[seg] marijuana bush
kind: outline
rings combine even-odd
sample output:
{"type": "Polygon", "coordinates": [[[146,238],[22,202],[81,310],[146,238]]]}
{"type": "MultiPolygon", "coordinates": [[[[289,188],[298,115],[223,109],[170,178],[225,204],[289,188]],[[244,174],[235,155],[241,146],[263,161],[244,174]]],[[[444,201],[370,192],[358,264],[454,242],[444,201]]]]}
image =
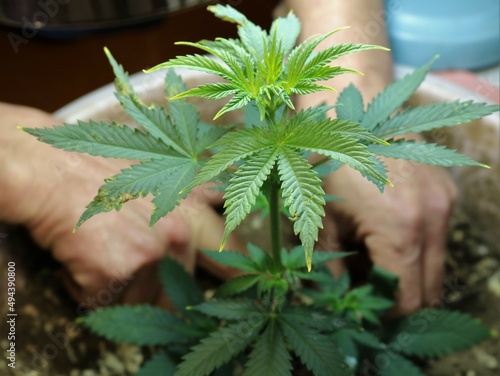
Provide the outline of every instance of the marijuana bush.
{"type": "Polygon", "coordinates": [[[381,157],[399,158],[440,166],[474,165],[487,167],[453,151],[431,143],[406,140],[403,135],[465,123],[497,111],[499,107],[470,102],[443,103],[397,111],[418,87],[431,67],[431,62],[389,86],[365,107],[361,94],[352,84],[341,92],[336,108],[338,119],[329,118],[326,113],[333,107],[320,105],[299,111],[295,111],[292,96],[333,89],[317,83],[342,74],[359,72],[330,64],[339,56],[382,47],[362,44],[338,44],[316,52],[317,45],[340,29],[324,35],[314,36],[296,46],[300,28],[299,20],[292,14],[274,21],[268,33],[229,6],[216,5],[209,8],[218,18],[237,24],[239,38],[181,43],[200,49],[214,57],[198,54],[176,57],[152,69],[168,68],[165,84],[166,107],[144,104],[131,86],[127,74],[106,49],[115,74],[116,96],[125,110],[140,126],[137,130],[124,125],[92,121],[40,129],[24,129],[29,133],[58,148],[114,158],[125,158],[138,161],[105,182],[76,225],[75,229],[96,214],[120,209],[126,201],[153,194],[152,225],[169,212],[195,187],[216,180],[225,191],[225,228],[220,247],[222,251],[228,237],[252,210],[261,209],[270,215],[271,240],[270,249],[266,251],[249,244],[247,253],[204,251],[208,256],[221,263],[239,269],[243,274],[223,284],[211,299],[206,300],[192,278],[175,262],[167,259],[160,263],[160,275],[165,290],[176,308],[175,314],[149,306],[101,308],[79,321],[94,331],[110,339],[143,345],[157,345],[166,348],[146,363],[138,375],[230,375],[237,372],[247,375],[289,375],[301,364],[315,375],[348,375],[358,372],[376,372],[381,375],[422,375],[408,357],[430,358],[464,348],[491,335],[486,327],[468,316],[457,312],[427,310],[382,326],[379,320],[393,304],[397,279],[375,268],[370,284],[351,289],[347,274],[335,281],[323,264],[350,253],[312,252],[322,224],[325,201],[332,199],[323,191],[320,168],[332,173],[343,164],[357,170],[383,192],[385,185],[391,185],[381,157]],[[209,125],[201,121],[195,106],[185,100],[189,97],[212,99],[231,97],[214,117],[239,109],[245,109],[245,124],[226,127],[209,125]],[[219,76],[223,82],[205,84],[188,90],[171,68],[185,68],[219,76]],[[287,213],[301,245],[287,251],[282,245],[282,212],[287,213]],[[313,154],[321,156],[316,163],[309,162],[313,154]],[[390,362],[381,363],[381,357],[390,357],[390,362]]]}

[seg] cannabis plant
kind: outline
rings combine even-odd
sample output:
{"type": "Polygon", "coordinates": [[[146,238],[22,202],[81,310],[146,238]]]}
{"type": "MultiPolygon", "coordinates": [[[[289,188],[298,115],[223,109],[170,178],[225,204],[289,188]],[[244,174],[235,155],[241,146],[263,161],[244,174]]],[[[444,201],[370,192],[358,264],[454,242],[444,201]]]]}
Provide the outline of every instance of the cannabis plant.
{"type": "Polygon", "coordinates": [[[483,165],[446,148],[431,143],[406,140],[404,135],[464,123],[498,111],[498,107],[468,101],[438,104],[397,111],[422,82],[432,62],[392,84],[365,107],[360,91],[351,85],[340,94],[336,108],[338,118],[332,119],[327,114],[332,107],[321,104],[297,112],[291,97],[332,89],[319,83],[342,74],[359,72],[330,64],[343,55],[382,47],[360,44],[339,44],[317,51],[318,45],[340,29],[310,38],[296,46],[301,23],[293,13],[275,20],[267,32],[230,6],[215,5],[208,8],[216,16],[237,25],[239,38],[183,43],[213,56],[198,54],[176,57],[151,70],[167,68],[165,85],[166,107],[143,103],[130,84],[127,74],[106,49],[116,77],[116,95],[126,112],[139,124],[139,128],[93,121],[25,131],[58,148],[106,157],[139,160],[106,181],[77,223],[75,229],[98,213],[120,209],[126,201],[153,194],[152,225],[172,210],[195,187],[214,180],[225,191],[225,229],[219,250],[224,248],[227,238],[256,206],[269,214],[271,243],[265,251],[249,243],[247,254],[205,250],[212,259],[240,270],[243,274],[223,284],[208,301],[192,279],[174,260],[164,260],[160,265],[160,275],[166,292],[177,309],[174,314],[149,306],[105,308],[81,319],[86,326],[108,338],[143,345],[160,345],[165,348],[138,372],[143,375],[291,375],[294,369],[306,369],[317,375],[347,375],[359,372],[384,375],[423,375],[407,357],[434,357],[469,346],[491,335],[485,326],[464,314],[444,311],[427,311],[381,326],[380,319],[393,304],[394,279],[375,269],[373,282],[350,290],[346,274],[338,280],[328,273],[324,263],[349,253],[313,251],[322,223],[326,199],[320,173],[331,173],[344,164],[358,171],[383,192],[385,185],[391,185],[381,157],[399,158],[440,166],[483,165]],[[195,106],[185,99],[189,97],[220,99],[230,97],[215,117],[237,110],[245,112],[245,122],[231,126],[212,126],[201,121],[195,106]],[[172,68],[185,68],[219,76],[223,80],[187,89],[172,68]],[[300,245],[289,250],[282,245],[282,212],[286,212],[300,245]]]}

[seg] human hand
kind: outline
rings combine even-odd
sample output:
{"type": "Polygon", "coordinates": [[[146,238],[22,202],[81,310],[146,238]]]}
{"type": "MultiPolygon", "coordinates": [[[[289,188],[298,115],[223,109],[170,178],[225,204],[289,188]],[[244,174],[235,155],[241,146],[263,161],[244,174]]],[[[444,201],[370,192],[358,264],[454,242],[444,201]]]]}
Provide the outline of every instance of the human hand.
{"type": "MultiPolygon", "coordinates": [[[[399,276],[399,289],[397,297],[397,305],[391,314],[400,315],[409,313],[424,305],[428,305],[440,298],[444,269],[447,228],[452,208],[457,195],[455,186],[444,169],[400,160],[386,160],[390,179],[396,187],[386,187],[385,192],[381,195],[376,187],[360,175],[357,171],[344,167],[328,177],[325,182],[325,190],[327,194],[338,196],[345,200],[327,204],[327,218],[325,222],[325,228],[320,235],[320,245],[339,241],[352,240],[365,245],[373,263],[399,276]]],[[[330,265],[332,271],[338,274],[344,266],[338,262],[330,265]]]]}
{"type": "MultiPolygon", "coordinates": [[[[117,173],[128,165],[129,161],[101,158],[58,150],[17,129],[16,126],[31,127],[46,127],[60,122],[48,114],[30,108],[0,103],[0,192],[0,220],[25,225],[38,244],[51,251],[55,259],[62,263],[65,270],[64,280],[74,298],[85,305],[90,306],[110,304],[110,300],[130,303],[149,302],[167,306],[168,304],[155,275],[155,263],[167,255],[174,257],[190,271],[194,269],[197,257],[197,249],[218,249],[223,230],[223,222],[210,206],[213,197],[210,190],[195,190],[184,203],[149,229],[148,225],[152,206],[149,200],[140,199],[127,203],[119,213],[114,211],[93,217],[74,234],[73,228],[86,206],[96,194],[104,179],[117,173]]],[[[198,257],[201,264],[220,277],[229,277],[233,271],[209,261],[206,257],[198,257]]],[[[232,249],[243,249],[242,245],[232,237],[227,246],[232,249]]]]}

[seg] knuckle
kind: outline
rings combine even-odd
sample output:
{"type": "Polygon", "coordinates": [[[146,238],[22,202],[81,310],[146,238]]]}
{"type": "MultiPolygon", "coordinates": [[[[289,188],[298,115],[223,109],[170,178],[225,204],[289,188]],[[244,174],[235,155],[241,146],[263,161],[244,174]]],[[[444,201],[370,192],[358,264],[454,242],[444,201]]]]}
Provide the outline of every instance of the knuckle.
{"type": "Polygon", "coordinates": [[[412,294],[412,295],[405,297],[403,301],[401,303],[401,314],[406,315],[418,310],[422,305],[422,301],[421,296],[416,294],[412,294]]]}
{"type": "Polygon", "coordinates": [[[423,212],[419,206],[411,205],[399,207],[396,215],[396,219],[401,229],[404,233],[413,235],[420,232],[422,227],[423,221],[423,212]]]}
{"type": "Polygon", "coordinates": [[[445,192],[437,193],[431,196],[427,204],[426,210],[428,211],[428,215],[435,216],[435,215],[442,216],[447,216],[450,214],[456,200],[457,193],[456,192],[456,188],[453,188],[454,192],[451,191],[447,193],[445,192]]]}

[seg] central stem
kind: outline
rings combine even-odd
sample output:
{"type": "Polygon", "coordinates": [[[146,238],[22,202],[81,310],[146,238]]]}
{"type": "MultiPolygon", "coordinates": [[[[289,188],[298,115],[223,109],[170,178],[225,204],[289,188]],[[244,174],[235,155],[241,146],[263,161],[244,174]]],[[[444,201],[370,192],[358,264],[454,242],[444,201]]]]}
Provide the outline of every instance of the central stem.
{"type": "MultiPolygon", "coordinates": [[[[272,247],[272,253],[275,264],[282,268],[281,256],[282,240],[280,211],[279,192],[279,187],[278,178],[272,180],[271,188],[269,196],[270,216],[271,243],[272,247]]],[[[276,167],[273,171],[273,175],[277,175],[276,167]]]]}

